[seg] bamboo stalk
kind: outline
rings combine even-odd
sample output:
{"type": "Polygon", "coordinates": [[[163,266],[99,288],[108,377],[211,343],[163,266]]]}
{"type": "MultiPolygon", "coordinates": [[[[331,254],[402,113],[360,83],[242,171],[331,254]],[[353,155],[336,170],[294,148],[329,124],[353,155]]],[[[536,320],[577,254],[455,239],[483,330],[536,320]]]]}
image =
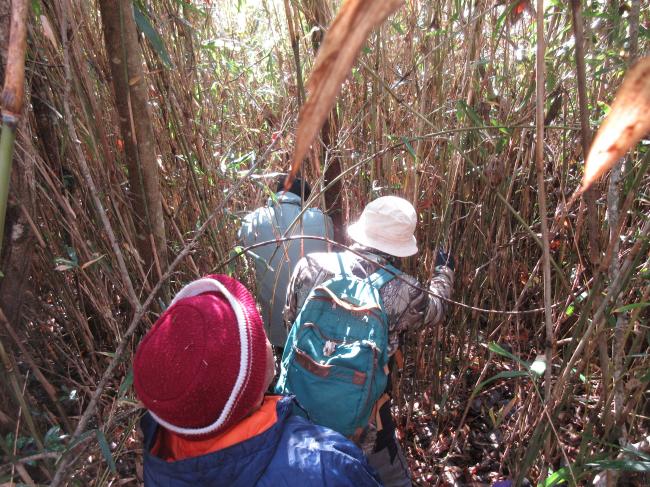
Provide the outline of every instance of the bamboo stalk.
{"type": "MultiPolygon", "coordinates": [[[[552,360],[555,340],[552,319],[552,290],[549,233],[547,217],[547,204],[546,200],[544,152],[544,111],[545,89],[545,52],[546,48],[544,34],[544,0],[537,0],[537,26],[536,35],[537,43],[536,66],[536,124],[535,161],[537,173],[537,190],[539,213],[541,224],[543,258],[542,262],[543,276],[544,313],[546,334],[545,345],[545,359],[546,363],[544,387],[544,400],[547,405],[551,399],[552,375],[552,360]]],[[[547,441],[545,446],[546,458],[546,463],[543,468],[551,461],[551,442],[547,441]]]]}
{"type": "MultiPolygon", "coordinates": [[[[580,0],[571,0],[572,24],[575,41],[575,54],[580,123],[581,127],[581,138],[583,158],[586,158],[591,144],[591,132],[589,126],[589,115],[587,109],[586,72],[584,48],[583,21],[580,0]]],[[[587,212],[587,236],[589,243],[589,255],[593,266],[598,265],[600,259],[599,230],[597,215],[595,188],[590,188],[585,192],[583,197],[587,212]]]]}
{"type": "Polygon", "coordinates": [[[13,120],[14,117],[3,113],[2,120],[2,131],[0,137],[0,250],[1,252],[4,235],[5,219],[9,190],[14,144],[16,136],[16,130],[17,120],[13,120]]]}
{"type": "Polygon", "coordinates": [[[164,268],[167,263],[167,250],[154,138],[147,92],[147,79],[142,64],[142,55],[133,13],[133,3],[129,0],[101,0],[99,4],[104,31],[105,43],[110,63],[114,91],[115,103],[118,111],[120,126],[128,168],[131,193],[135,210],[134,221],[137,229],[136,242],[140,254],[146,265],[145,271],[150,275],[154,274],[158,267],[164,268]]]}
{"type": "Polygon", "coordinates": [[[12,0],[12,7],[10,33],[4,85],[0,99],[2,111],[2,132],[0,136],[0,250],[1,252],[4,233],[5,219],[11,173],[12,159],[17,126],[23,110],[24,95],[25,63],[27,27],[27,16],[29,9],[29,2],[25,0],[12,0]]]}
{"type": "Polygon", "coordinates": [[[299,48],[299,38],[296,31],[296,26],[294,26],[292,11],[288,0],[284,0],[284,7],[290,38],[290,39],[295,66],[297,91],[298,105],[302,105],[305,99],[305,90],[302,75],[302,71],[299,48]]]}

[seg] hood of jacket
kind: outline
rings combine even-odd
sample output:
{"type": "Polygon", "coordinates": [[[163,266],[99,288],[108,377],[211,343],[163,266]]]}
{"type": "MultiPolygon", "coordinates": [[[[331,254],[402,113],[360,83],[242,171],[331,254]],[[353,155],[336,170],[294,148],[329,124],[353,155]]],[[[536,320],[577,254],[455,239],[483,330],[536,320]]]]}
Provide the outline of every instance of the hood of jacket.
{"type": "Polygon", "coordinates": [[[277,204],[289,204],[293,205],[302,206],[302,200],[301,196],[287,191],[285,192],[277,192],[274,196],[269,198],[267,202],[267,206],[271,207],[277,204]]]}

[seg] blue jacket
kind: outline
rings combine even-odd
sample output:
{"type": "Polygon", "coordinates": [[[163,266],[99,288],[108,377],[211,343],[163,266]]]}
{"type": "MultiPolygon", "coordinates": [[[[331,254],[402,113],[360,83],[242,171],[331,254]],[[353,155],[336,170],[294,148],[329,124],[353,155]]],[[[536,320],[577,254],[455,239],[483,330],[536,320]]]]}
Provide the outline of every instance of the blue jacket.
{"type": "Polygon", "coordinates": [[[150,452],[155,440],[158,425],[148,413],[144,416],[141,424],[144,434],[144,475],[146,487],[172,487],[191,486],[214,487],[218,486],[231,487],[280,487],[284,486],[299,487],[336,487],[377,487],[381,485],[359,448],[339,434],[327,428],[315,425],[302,417],[291,414],[293,398],[285,396],[277,404],[277,421],[275,425],[257,436],[222,450],[201,456],[173,462],[168,462],[154,456],[150,452]]]}
{"type": "MultiPolygon", "coordinates": [[[[305,239],[306,240],[284,242],[279,245],[271,244],[253,249],[247,254],[254,259],[256,277],[258,302],[261,306],[262,316],[270,342],[275,346],[284,347],[288,332],[284,324],[283,311],[286,301],[286,294],[290,278],[297,262],[307,254],[315,252],[325,252],[329,251],[327,243],[322,241],[305,239]]],[[[302,215],[300,220],[296,221],[302,210],[301,197],[289,192],[283,192],[268,200],[267,206],[259,208],[246,216],[243,220],[239,235],[242,245],[246,246],[283,237],[288,236],[304,235],[333,238],[333,226],[330,218],[319,209],[309,208],[302,215]]]]}

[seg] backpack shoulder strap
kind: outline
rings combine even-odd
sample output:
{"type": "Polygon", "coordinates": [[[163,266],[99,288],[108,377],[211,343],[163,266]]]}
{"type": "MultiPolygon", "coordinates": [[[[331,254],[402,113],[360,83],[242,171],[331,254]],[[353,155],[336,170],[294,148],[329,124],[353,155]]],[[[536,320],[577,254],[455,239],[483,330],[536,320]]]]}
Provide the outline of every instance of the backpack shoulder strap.
{"type": "Polygon", "coordinates": [[[335,252],[338,269],[333,271],[333,275],[331,279],[339,277],[346,277],[352,275],[352,274],[345,262],[343,256],[343,252],[335,252]]]}
{"type": "Polygon", "coordinates": [[[394,278],[403,273],[395,267],[387,263],[382,269],[381,267],[374,273],[367,277],[371,282],[374,287],[380,288],[382,287],[394,278]]]}

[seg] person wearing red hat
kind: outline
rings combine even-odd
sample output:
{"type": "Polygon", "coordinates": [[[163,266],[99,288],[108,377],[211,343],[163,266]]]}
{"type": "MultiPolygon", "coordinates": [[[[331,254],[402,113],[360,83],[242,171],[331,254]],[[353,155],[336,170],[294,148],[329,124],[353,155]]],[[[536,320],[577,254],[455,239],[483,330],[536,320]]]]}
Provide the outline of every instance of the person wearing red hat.
{"type": "Polygon", "coordinates": [[[242,283],[225,275],[211,275],[188,284],[182,289],[139,344],[133,364],[134,384],[138,397],[148,410],[141,423],[144,434],[144,474],[146,486],[270,486],[301,485],[380,486],[379,482],[360,449],[336,432],[313,424],[301,416],[292,414],[294,402],[292,397],[264,396],[273,378],[274,358],[254,299],[242,283]]]}

